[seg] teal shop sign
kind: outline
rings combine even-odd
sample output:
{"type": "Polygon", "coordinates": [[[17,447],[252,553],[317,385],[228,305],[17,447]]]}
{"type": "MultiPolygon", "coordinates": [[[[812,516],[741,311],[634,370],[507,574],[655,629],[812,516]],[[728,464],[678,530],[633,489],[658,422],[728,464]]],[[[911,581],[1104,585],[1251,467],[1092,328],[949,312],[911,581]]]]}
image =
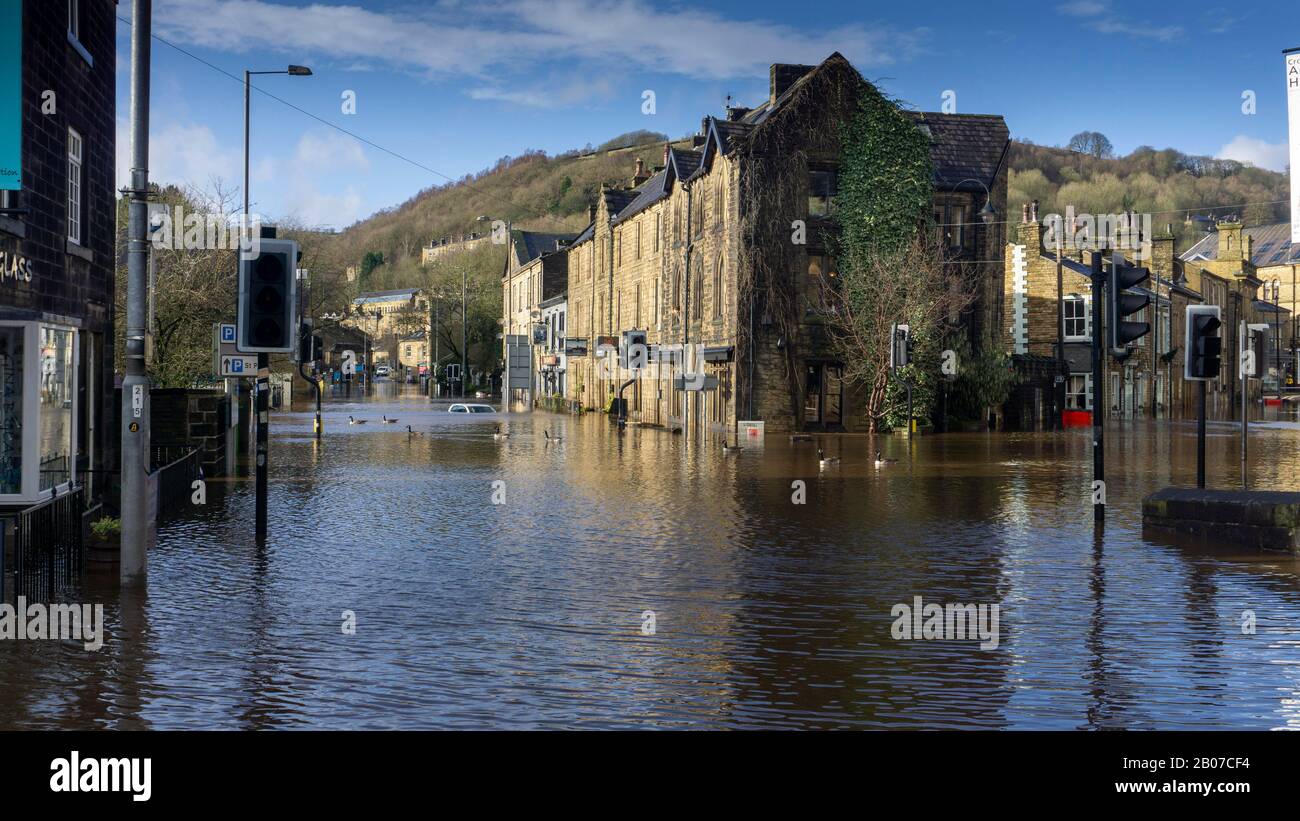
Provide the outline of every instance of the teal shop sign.
{"type": "Polygon", "coordinates": [[[22,10],[23,0],[0,0],[0,190],[22,190],[21,160],[22,140],[22,10]]]}

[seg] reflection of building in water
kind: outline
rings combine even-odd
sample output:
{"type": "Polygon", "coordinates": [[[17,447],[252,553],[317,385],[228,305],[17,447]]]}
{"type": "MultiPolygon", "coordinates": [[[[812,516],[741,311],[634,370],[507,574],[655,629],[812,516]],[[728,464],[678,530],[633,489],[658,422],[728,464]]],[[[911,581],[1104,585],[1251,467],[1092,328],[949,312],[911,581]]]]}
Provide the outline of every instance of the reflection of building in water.
{"type": "Polygon", "coordinates": [[[113,301],[116,224],[114,185],[116,26],[113,3],[57,3],[29,0],[21,3],[21,26],[0,36],[21,39],[21,53],[0,41],[0,50],[14,59],[0,59],[0,70],[23,93],[0,100],[0,119],[22,123],[15,156],[0,156],[0,167],[18,169],[0,180],[0,292],[0,507],[29,507],[36,500],[84,486],[96,497],[105,473],[115,469],[117,435],[114,408],[113,301]],[[42,114],[42,94],[52,77],[62,78],[57,117],[42,114]]]}

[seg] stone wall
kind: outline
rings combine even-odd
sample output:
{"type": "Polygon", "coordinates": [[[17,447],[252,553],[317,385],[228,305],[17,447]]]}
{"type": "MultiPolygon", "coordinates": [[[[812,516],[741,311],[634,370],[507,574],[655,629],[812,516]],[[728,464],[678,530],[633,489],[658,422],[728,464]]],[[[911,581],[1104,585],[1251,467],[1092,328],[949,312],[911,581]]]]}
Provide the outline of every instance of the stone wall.
{"type": "Polygon", "coordinates": [[[208,390],[174,389],[155,389],[150,392],[151,420],[151,441],[153,445],[182,444],[201,448],[201,460],[206,476],[221,475],[225,472],[227,439],[226,432],[230,424],[231,402],[224,392],[208,390]]]}

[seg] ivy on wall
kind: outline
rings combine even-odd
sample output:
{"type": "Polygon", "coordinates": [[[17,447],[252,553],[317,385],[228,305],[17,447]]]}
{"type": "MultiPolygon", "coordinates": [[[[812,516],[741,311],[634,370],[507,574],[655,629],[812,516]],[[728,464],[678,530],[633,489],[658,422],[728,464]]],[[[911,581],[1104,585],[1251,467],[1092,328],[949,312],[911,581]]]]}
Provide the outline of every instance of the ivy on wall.
{"type": "Polygon", "coordinates": [[[929,152],[929,139],[901,109],[897,103],[868,84],[861,94],[857,114],[843,126],[841,137],[842,150],[836,208],[842,228],[841,253],[845,263],[876,250],[895,249],[907,243],[928,218],[933,195],[933,168],[929,152]]]}

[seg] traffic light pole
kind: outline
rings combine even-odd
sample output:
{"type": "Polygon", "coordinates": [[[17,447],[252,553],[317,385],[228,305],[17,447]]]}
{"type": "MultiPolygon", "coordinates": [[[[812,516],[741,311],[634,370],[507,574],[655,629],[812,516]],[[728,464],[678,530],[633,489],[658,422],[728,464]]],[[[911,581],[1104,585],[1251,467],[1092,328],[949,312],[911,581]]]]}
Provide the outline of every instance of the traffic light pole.
{"type": "MultiPolygon", "coordinates": [[[[1092,292],[1092,357],[1093,405],[1092,412],[1094,489],[1098,481],[1104,489],[1104,385],[1102,341],[1103,337],[1102,316],[1104,277],[1101,255],[1094,251],[1092,258],[1091,288],[1092,292]]],[[[1104,493],[1099,497],[1094,490],[1093,497],[1094,520],[1100,522],[1104,520],[1105,510],[1104,493]]]]}
{"type": "Polygon", "coordinates": [[[258,364],[256,410],[257,424],[256,447],[256,537],[260,541],[265,539],[267,532],[268,468],[269,412],[269,353],[258,353],[258,364]]]}
{"type": "MultiPolygon", "coordinates": [[[[1206,402],[1207,392],[1206,381],[1202,380],[1198,382],[1198,417],[1197,440],[1197,489],[1205,489],[1205,470],[1206,456],[1205,452],[1206,430],[1206,402]]],[[[1191,356],[1190,350],[1186,355],[1191,356]]]]}

